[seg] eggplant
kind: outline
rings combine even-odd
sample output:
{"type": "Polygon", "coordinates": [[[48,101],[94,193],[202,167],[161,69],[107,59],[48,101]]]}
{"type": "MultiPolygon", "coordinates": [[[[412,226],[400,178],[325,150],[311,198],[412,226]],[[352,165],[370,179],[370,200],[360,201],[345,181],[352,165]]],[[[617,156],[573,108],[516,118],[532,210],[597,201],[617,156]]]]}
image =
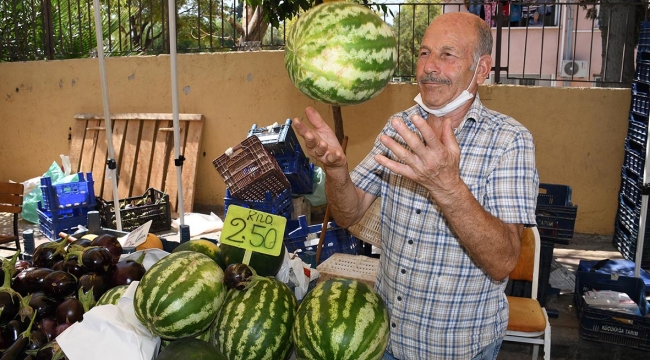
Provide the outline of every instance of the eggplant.
{"type": "Polygon", "coordinates": [[[90,239],[82,238],[81,239],[77,239],[71,243],[70,242],[70,246],[75,246],[88,247],[91,245],[91,241],[90,239]]]}
{"type": "Polygon", "coordinates": [[[20,315],[23,320],[25,316],[31,317],[33,310],[28,306],[29,296],[24,299],[18,292],[11,288],[12,278],[15,272],[15,266],[17,259],[20,254],[20,251],[16,251],[12,257],[2,262],[2,268],[4,272],[4,280],[3,284],[0,288],[0,310],[0,323],[5,323],[13,319],[16,315],[20,315]]]}
{"type": "Polygon", "coordinates": [[[10,321],[18,314],[20,307],[21,300],[22,298],[18,292],[11,293],[6,291],[4,292],[0,292],[0,307],[2,310],[0,313],[0,323],[6,323],[10,321]]]}
{"type": "Polygon", "coordinates": [[[63,298],[74,293],[77,288],[77,279],[71,274],[64,271],[52,271],[44,280],[42,287],[44,293],[50,296],[57,298],[63,298]]]}
{"type": "Polygon", "coordinates": [[[58,344],[55,340],[51,341],[40,349],[38,351],[36,354],[36,360],[62,360],[67,358],[58,344]]]}
{"type": "Polygon", "coordinates": [[[44,318],[53,317],[55,314],[58,303],[53,297],[47,296],[44,292],[40,291],[39,292],[33,293],[29,304],[32,307],[36,314],[36,320],[39,321],[44,318]]]}
{"type": "Polygon", "coordinates": [[[33,262],[34,266],[44,268],[51,268],[58,260],[63,260],[66,254],[66,248],[68,241],[67,237],[58,242],[46,242],[41,244],[34,250],[32,263],[33,262]]]}
{"type": "Polygon", "coordinates": [[[24,330],[20,321],[13,319],[6,324],[2,332],[4,338],[8,345],[12,344],[18,339],[20,335],[24,330]]]}
{"type": "Polygon", "coordinates": [[[53,339],[57,336],[55,336],[55,330],[57,325],[56,320],[52,317],[49,317],[41,319],[37,325],[37,329],[41,331],[47,335],[49,341],[55,340],[53,339]]]}
{"type": "Polygon", "coordinates": [[[32,328],[35,318],[35,313],[31,318],[29,325],[26,330],[19,335],[17,340],[4,352],[0,358],[0,360],[17,360],[21,354],[24,358],[27,345],[30,343],[32,328]]]}
{"type": "Polygon", "coordinates": [[[111,254],[113,259],[113,264],[118,264],[120,257],[123,252],[122,246],[115,235],[107,234],[102,234],[91,241],[91,246],[105,247],[111,254]]]}
{"type": "Polygon", "coordinates": [[[30,340],[28,344],[26,349],[27,351],[31,351],[38,350],[49,342],[48,336],[43,331],[39,330],[35,329],[37,330],[32,330],[30,334],[30,340]]]}
{"type": "Polygon", "coordinates": [[[22,295],[25,296],[30,293],[33,293],[41,291],[44,280],[47,276],[53,272],[53,270],[49,268],[29,268],[18,274],[14,280],[12,287],[22,295]]]}
{"type": "Polygon", "coordinates": [[[128,260],[115,264],[111,269],[111,287],[114,287],[122,285],[128,285],[134,281],[140,281],[144,274],[146,270],[142,263],[145,256],[145,252],[142,252],[142,255],[136,260],[128,260]]]}
{"type": "Polygon", "coordinates": [[[30,262],[26,260],[18,260],[15,265],[15,269],[17,273],[18,273],[28,268],[32,267],[31,262],[30,262]]]}
{"type": "Polygon", "coordinates": [[[96,273],[88,273],[81,276],[78,281],[78,290],[82,290],[85,294],[86,293],[92,290],[94,299],[96,301],[109,289],[108,282],[105,277],[96,273]]]}
{"type": "Polygon", "coordinates": [[[70,323],[74,323],[83,320],[84,308],[82,304],[78,299],[74,298],[68,298],[59,304],[56,310],[56,320],[58,324],[70,323]]]}
{"type": "Polygon", "coordinates": [[[55,334],[54,332],[55,339],[68,328],[73,324],[71,323],[63,323],[58,325],[57,325],[55,329],[55,334]]]}
{"type": "Polygon", "coordinates": [[[239,263],[234,263],[227,266],[224,276],[224,281],[227,287],[231,289],[245,290],[249,285],[253,279],[257,276],[255,272],[252,268],[245,264],[239,263]]]}
{"type": "Polygon", "coordinates": [[[107,274],[113,264],[113,256],[107,248],[99,246],[92,246],[85,248],[76,246],[68,248],[68,256],[75,256],[80,260],[81,264],[85,269],[86,271],[99,273],[103,275],[107,274]]]}
{"type": "Polygon", "coordinates": [[[79,278],[86,273],[86,272],[85,268],[81,265],[76,257],[72,257],[65,260],[64,261],[62,266],[62,270],[67,272],[73,275],[77,278],[79,278]]]}

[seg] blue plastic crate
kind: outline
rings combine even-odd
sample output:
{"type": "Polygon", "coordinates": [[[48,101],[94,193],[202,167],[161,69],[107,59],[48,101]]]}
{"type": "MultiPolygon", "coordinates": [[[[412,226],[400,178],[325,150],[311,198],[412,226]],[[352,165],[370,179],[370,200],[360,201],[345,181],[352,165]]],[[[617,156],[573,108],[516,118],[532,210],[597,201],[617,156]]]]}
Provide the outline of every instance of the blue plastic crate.
{"type": "MultiPolygon", "coordinates": [[[[635,76],[634,80],[637,81],[641,82],[650,83],[650,62],[646,61],[637,61],[635,72],[635,76]]],[[[650,58],[650,53],[644,53],[644,57],[649,58],[650,58]]]]}
{"type": "Polygon", "coordinates": [[[640,93],[632,91],[632,95],[631,106],[632,111],[644,116],[648,116],[650,112],[650,99],[647,94],[640,93]]]}
{"type": "Polygon", "coordinates": [[[575,222],[577,214],[577,206],[538,206],[536,210],[536,220],[541,239],[549,241],[552,241],[563,244],[567,244],[573,238],[575,222]]]}
{"type": "Polygon", "coordinates": [[[643,280],[633,277],[620,276],[615,279],[609,274],[578,271],[576,275],[574,298],[580,325],[579,334],[583,339],[620,345],[648,351],[650,347],[650,318],[644,316],[650,312],[650,307],[645,297],[645,286],[643,280]],[[587,305],[582,297],[585,291],[592,290],[611,290],[625,293],[640,306],[638,315],[601,309],[587,305]]]}
{"type": "Polygon", "coordinates": [[[92,207],[81,207],[50,211],[44,210],[39,202],[37,213],[39,217],[39,228],[44,235],[51,240],[56,240],[59,238],[58,233],[63,232],[70,234],[74,233],[80,225],[87,227],[87,212],[95,209],[92,207]]]}
{"type": "Polygon", "coordinates": [[[257,136],[265,148],[270,152],[275,155],[291,153],[299,149],[299,143],[291,124],[291,120],[287,118],[285,124],[258,128],[255,123],[249,131],[247,137],[257,136]]]}
{"type": "Polygon", "coordinates": [[[280,154],[274,156],[284,174],[288,180],[291,186],[292,193],[297,194],[309,194],[313,192],[313,186],[314,166],[304,154],[299,147],[298,150],[291,153],[280,154]]]}
{"type": "Polygon", "coordinates": [[[42,193],[42,209],[49,211],[60,209],[66,209],[93,206],[96,204],[94,189],[94,183],[92,173],[88,172],[84,178],[84,172],[78,172],[78,181],[53,185],[50,177],[42,177],[40,186],[42,193]]]}
{"type": "MultiPolygon", "coordinates": [[[[294,228],[288,229],[287,234],[284,239],[285,246],[289,252],[297,252],[312,251],[316,253],[322,228],[322,224],[308,226],[306,220],[306,216],[299,216],[297,225],[293,223],[294,228]]],[[[357,249],[358,241],[352,237],[346,229],[338,227],[334,222],[329,222],[321,252],[320,261],[321,263],[335,253],[357,254],[357,249]]]]}
{"type": "Polygon", "coordinates": [[[627,138],[630,138],[637,142],[642,144],[646,144],[647,137],[648,131],[648,121],[647,116],[643,116],[630,111],[628,122],[628,127],[627,138]]]}
{"type": "Polygon", "coordinates": [[[261,211],[285,217],[290,218],[293,211],[293,204],[290,189],[283,190],[279,195],[274,197],[272,193],[269,191],[265,193],[266,201],[249,200],[245,200],[234,198],[232,198],[230,191],[226,188],[226,195],[224,199],[224,203],[225,207],[224,212],[224,217],[227,213],[229,205],[236,205],[247,208],[261,211]]]}
{"type": "Polygon", "coordinates": [[[635,209],[640,209],[641,203],[641,190],[637,178],[631,177],[624,171],[622,169],[621,175],[621,179],[620,194],[624,197],[627,202],[629,206],[635,209]]]}
{"type": "Polygon", "coordinates": [[[644,169],[645,158],[640,155],[637,151],[635,151],[628,145],[628,141],[626,141],[624,156],[623,169],[627,177],[633,177],[639,181],[642,177],[644,169]]]}

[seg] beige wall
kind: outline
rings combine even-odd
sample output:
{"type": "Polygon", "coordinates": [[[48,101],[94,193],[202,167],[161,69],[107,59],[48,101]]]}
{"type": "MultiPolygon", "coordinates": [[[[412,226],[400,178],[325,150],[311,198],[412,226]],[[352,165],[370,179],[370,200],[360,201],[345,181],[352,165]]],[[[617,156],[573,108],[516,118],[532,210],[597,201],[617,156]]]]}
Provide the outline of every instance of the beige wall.
{"type": "MultiPolygon", "coordinates": [[[[486,105],[516,118],[532,131],[537,148],[537,162],[542,182],[572,185],[574,200],[579,206],[576,232],[612,234],[616,208],[630,97],[629,90],[615,89],[540,88],[505,86],[482,86],[479,92],[486,105]]],[[[183,113],[202,113],[206,118],[197,175],[196,204],[222,204],[226,186],[210,162],[228,148],[243,140],[253,122],[263,126],[301,115],[307,105],[315,106],[332,123],[331,109],[305,97],[294,88],[285,72],[282,52],[249,52],[185,55],[178,56],[179,109],[183,113]]],[[[3,129],[0,133],[0,179],[22,181],[42,174],[53,161],[59,161],[59,154],[69,153],[69,135],[75,113],[103,113],[98,64],[96,59],[75,60],[19,63],[0,63],[0,117],[3,129]]],[[[108,86],[111,112],[171,112],[170,69],[168,56],[107,58],[108,86]]],[[[375,137],[390,115],[412,105],[418,87],[408,84],[391,84],[377,98],[360,105],[342,108],[345,130],[350,139],[348,150],[351,164],[357,164],[370,148],[375,137]]]]}

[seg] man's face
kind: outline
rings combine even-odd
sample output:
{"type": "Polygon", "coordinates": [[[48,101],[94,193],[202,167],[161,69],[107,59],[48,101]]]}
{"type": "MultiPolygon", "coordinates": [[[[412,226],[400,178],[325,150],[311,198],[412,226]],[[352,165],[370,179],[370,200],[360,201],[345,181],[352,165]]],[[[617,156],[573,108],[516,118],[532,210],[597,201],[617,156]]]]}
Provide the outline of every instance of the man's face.
{"type": "Polygon", "coordinates": [[[438,18],[427,28],[420,48],[416,74],[423,101],[427,107],[436,109],[442,107],[455,98],[467,88],[472,79],[474,72],[471,68],[473,64],[473,55],[477,38],[474,24],[454,18],[438,18]]]}

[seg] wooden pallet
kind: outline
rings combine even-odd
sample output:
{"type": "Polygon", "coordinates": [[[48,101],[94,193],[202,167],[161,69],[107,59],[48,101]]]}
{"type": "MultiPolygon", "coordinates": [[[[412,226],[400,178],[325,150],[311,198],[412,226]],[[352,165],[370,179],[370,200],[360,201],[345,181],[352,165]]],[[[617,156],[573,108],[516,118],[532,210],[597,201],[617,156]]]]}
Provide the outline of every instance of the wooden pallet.
{"type": "MultiPolygon", "coordinates": [[[[114,154],[117,165],[119,199],[136,196],[142,196],[148,188],[152,187],[169,194],[172,212],[178,212],[178,192],[174,148],[173,127],[172,114],[160,113],[126,113],[111,115],[114,154]]],[[[73,172],[93,172],[95,194],[105,200],[112,200],[112,181],[105,178],[107,155],[106,130],[103,116],[92,114],[77,114],[75,127],[72,133],[70,157],[73,172]]],[[[184,204],[184,212],[191,212],[193,208],[197,168],[203,124],[203,114],[179,114],[180,136],[180,151],[186,159],[183,164],[182,177],[184,204]]]]}

